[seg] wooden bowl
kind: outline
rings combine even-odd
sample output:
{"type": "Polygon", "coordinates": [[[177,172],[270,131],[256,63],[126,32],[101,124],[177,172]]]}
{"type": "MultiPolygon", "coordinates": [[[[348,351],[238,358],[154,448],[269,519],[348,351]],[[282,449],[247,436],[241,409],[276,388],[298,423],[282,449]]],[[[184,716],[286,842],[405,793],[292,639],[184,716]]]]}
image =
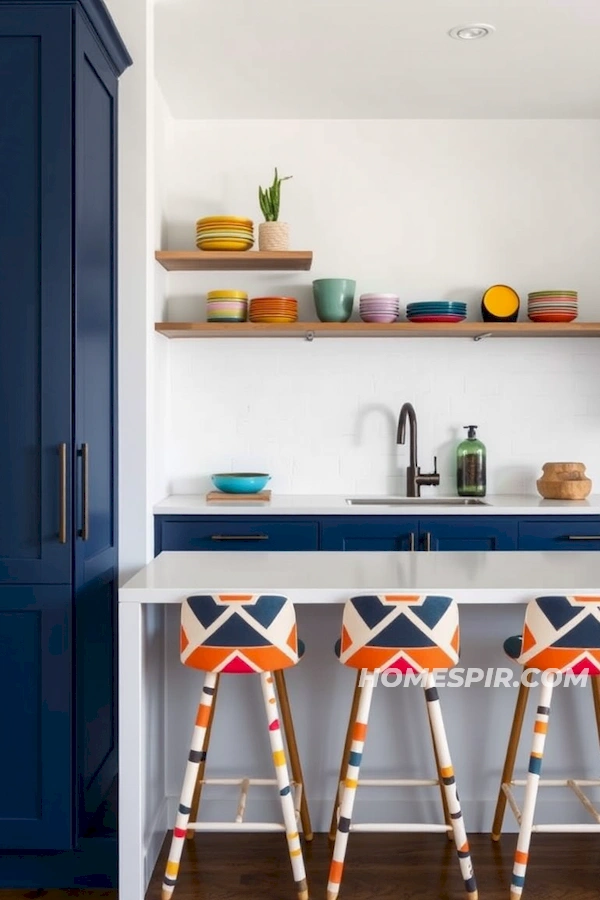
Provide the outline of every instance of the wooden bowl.
{"type": "Polygon", "coordinates": [[[554,476],[550,478],[545,475],[536,482],[538,491],[544,499],[572,500],[583,500],[590,494],[592,487],[592,481],[580,472],[571,472],[569,473],[562,473],[561,479],[554,476]]]}
{"type": "Polygon", "coordinates": [[[586,469],[585,464],[578,462],[548,462],[543,465],[542,469],[545,477],[551,479],[555,477],[560,480],[563,473],[579,473],[584,474],[586,469]]]}

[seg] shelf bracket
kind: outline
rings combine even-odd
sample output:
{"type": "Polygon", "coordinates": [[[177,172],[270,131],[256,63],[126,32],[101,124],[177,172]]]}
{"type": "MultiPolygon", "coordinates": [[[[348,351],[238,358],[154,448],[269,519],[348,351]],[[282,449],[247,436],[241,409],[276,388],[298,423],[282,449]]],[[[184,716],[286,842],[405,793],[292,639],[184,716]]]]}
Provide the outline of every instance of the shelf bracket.
{"type": "Polygon", "coordinates": [[[473,338],[474,342],[478,342],[485,339],[493,336],[491,332],[484,332],[484,333],[477,335],[473,338]]]}
{"type": "Polygon", "coordinates": [[[315,332],[311,330],[310,330],[305,333],[305,340],[309,342],[313,341],[315,337],[315,332]]]}

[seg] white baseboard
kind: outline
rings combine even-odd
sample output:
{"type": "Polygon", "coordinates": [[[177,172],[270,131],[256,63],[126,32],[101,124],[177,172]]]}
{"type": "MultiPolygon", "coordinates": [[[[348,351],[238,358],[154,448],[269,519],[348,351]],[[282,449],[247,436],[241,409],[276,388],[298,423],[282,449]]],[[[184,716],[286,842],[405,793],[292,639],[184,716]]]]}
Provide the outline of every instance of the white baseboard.
{"type": "Polygon", "coordinates": [[[175,799],[165,797],[159,807],[148,831],[145,837],[144,858],[144,872],[145,886],[147,890],[154,869],[167,831],[171,828],[174,820],[174,814],[171,816],[171,800],[176,803],[175,799]]]}

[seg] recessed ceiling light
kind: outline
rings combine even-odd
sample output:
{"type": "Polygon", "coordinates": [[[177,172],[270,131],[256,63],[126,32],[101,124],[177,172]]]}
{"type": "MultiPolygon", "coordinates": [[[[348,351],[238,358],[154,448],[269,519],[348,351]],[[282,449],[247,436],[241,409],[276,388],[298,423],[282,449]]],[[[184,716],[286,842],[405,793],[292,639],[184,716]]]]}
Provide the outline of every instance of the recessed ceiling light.
{"type": "Polygon", "coordinates": [[[454,27],[448,32],[449,36],[458,40],[463,40],[467,41],[479,39],[486,37],[493,33],[495,29],[494,25],[476,23],[478,24],[465,25],[454,27]]]}

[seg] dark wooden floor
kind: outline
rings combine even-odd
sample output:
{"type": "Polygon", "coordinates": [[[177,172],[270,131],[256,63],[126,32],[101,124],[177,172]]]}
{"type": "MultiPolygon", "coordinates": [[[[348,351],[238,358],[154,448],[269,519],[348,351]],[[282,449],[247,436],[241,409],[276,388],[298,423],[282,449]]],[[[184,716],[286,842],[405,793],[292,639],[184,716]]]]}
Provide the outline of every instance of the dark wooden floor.
{"type": "MultiPolygon", "coordinates": [[[[398,835],[351,834],[340,899],[346,900],[465,900],[453,844],[443,835],[398,835]]],[[[296,898],[283,835],[229,835],[198,835],[184,858],[173,900],[292,900],[296,898]]],[[[535,835],[523,900],[600,900],[600,835],[535,835]]],[[[478,834],[469,836],[481,900],[508,900],[511,869],[516,835],[508,835],[497,845],[487,835],[478,834]]],[[[329,862],[329,848],[326,835],[318,834],[305,853],[311,900],[324,900],[329,862]]],[[[145,900],[160,900],[160,884],[168,846],[166,842],[145,900]]]]}
{"type": "MultiPolygon", "coordinates": [[[[340,900],[463,900],[464,896],[453,846],[441,835],[351,835],[340,900]]],[[[296,900],[284,839],[281,835],[239,835],[235,837],[214,834],[197,836],[187,848],[173,900],[296,900]]],[[[600,900],[600,835],[534,835],[524,900],[600,900]]],[[[481,900],[508,900],[512,857],[516,836],[508,835],[498,844],[493,844],[488,835],[471,835],[470,840],[481,900]]],[[[324,900],[329,857],[326,835],[318,834],[305,851],[311,900],[324,900]]],[[[117,900],[117,892],[104,890],[45,891],[0,891],[0,900],[64,900],[68,897],[84,900],[117,900]]],[[[166,841],[145,900],[160,900],[160,884],[168,845],[166,841]]]]}

